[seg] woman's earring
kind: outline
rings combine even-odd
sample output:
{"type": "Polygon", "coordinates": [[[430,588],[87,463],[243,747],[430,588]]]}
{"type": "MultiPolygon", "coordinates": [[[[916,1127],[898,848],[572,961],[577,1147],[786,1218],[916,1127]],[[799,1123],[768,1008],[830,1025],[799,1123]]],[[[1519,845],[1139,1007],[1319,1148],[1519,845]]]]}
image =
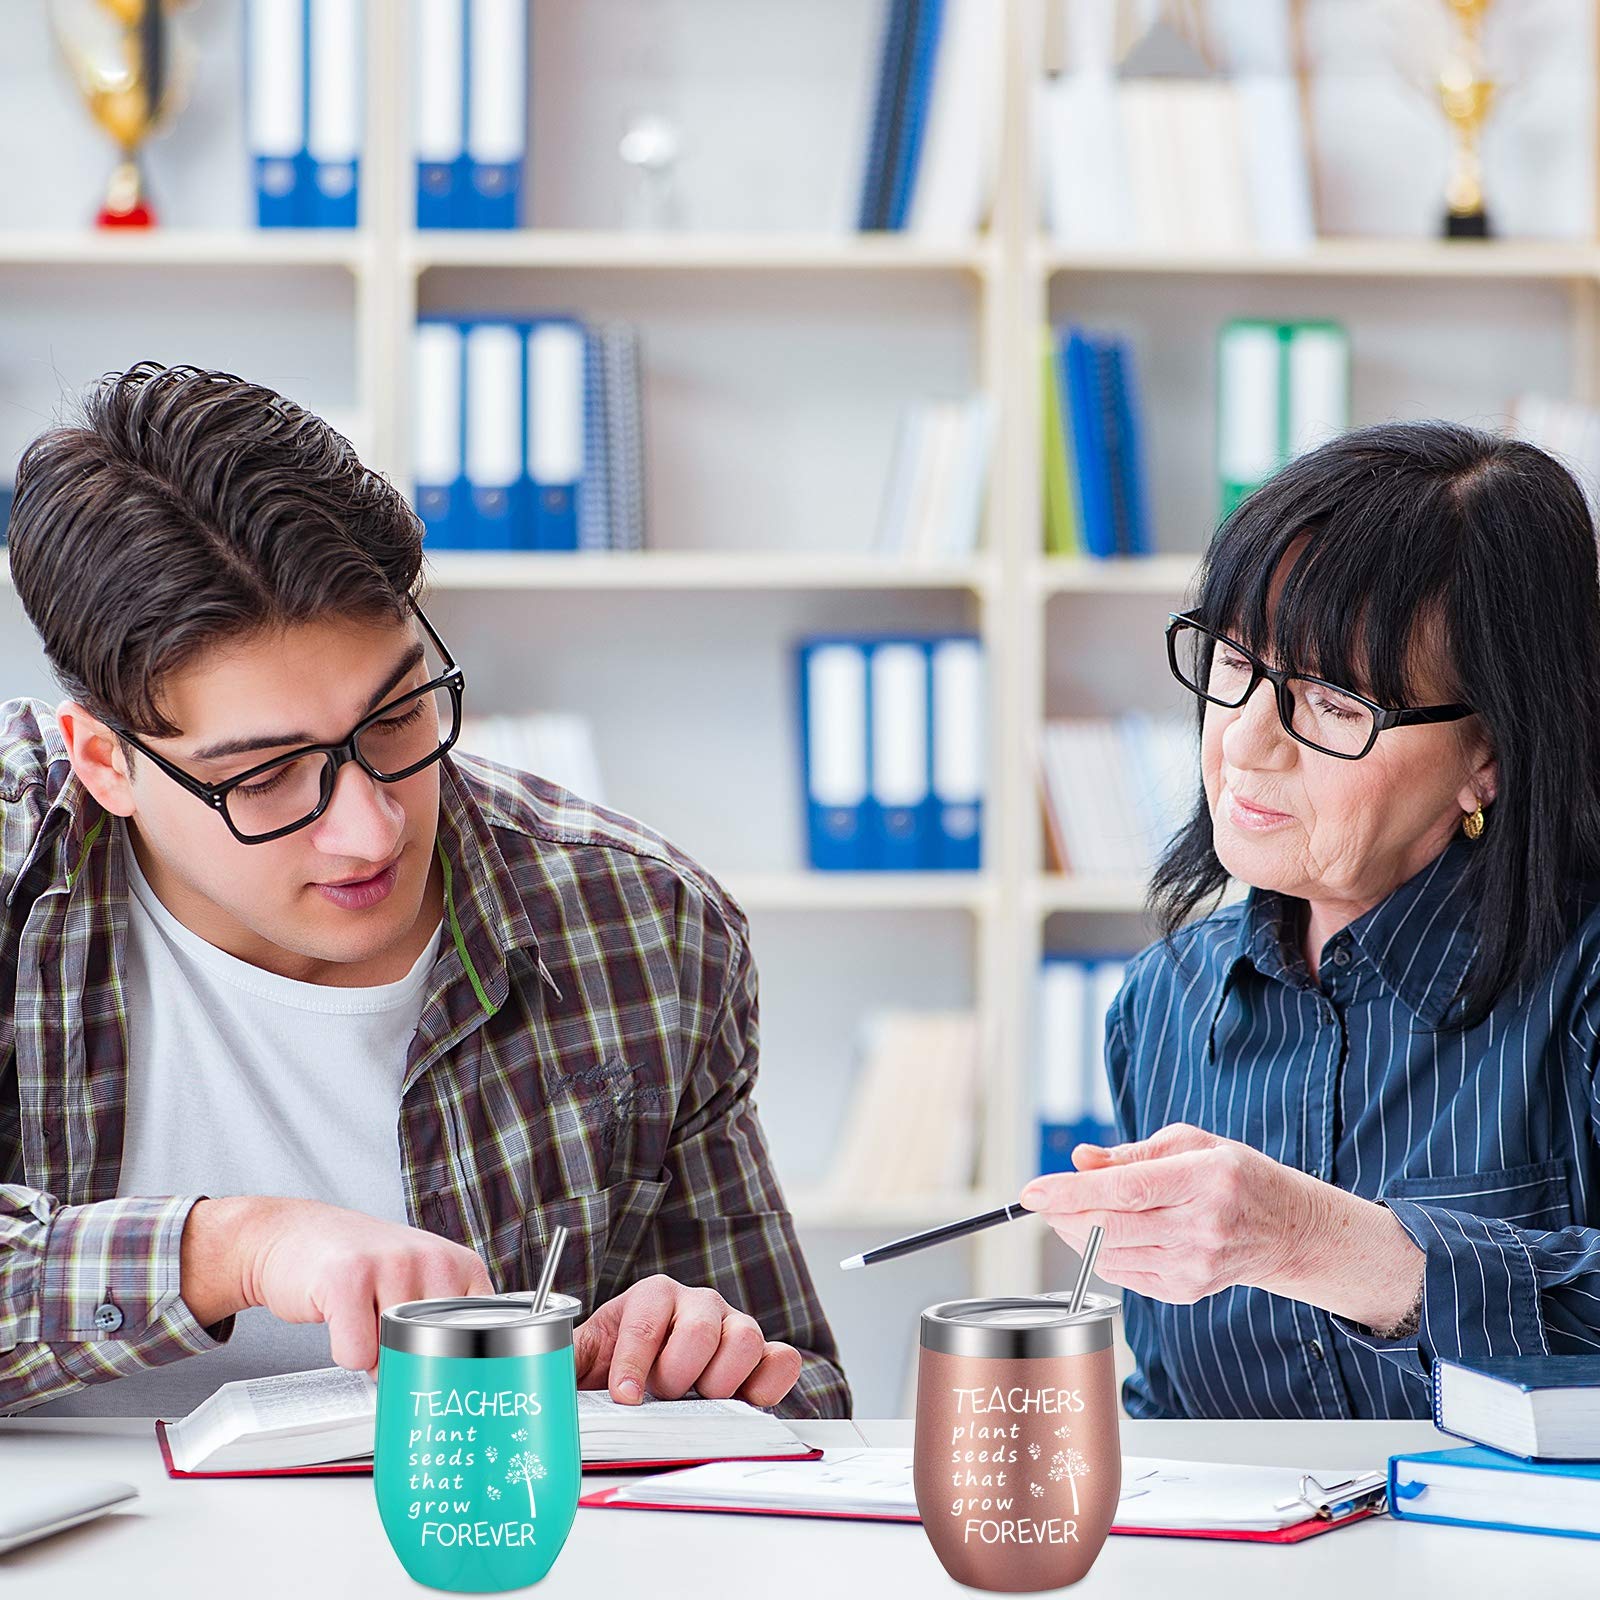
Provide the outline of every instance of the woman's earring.
{"type": "Polygon", "coordinates": [[[1473,812],[1464,815],[1462,829],[1467,838],[1474,841],[1480,838],[1485,830],[1486,822],[1484,811],[1480,802],[1473,812]]]}

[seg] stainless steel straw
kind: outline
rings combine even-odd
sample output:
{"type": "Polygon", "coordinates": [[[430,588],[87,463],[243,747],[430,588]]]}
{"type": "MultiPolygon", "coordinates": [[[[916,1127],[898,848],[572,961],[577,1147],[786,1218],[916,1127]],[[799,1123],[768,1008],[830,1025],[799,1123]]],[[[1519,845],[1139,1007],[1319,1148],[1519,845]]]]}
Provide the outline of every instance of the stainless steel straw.
{"type": "Polygon", "coordinates": [[[537,1286],[532,1306],[533,1312],[537,1314],[544,1310],[546,1300],[551,1290],[561,1255],[568,1237],[568,1228],[558,1224],[553,1231],[545,1260],[537,1286]]]}
{"type": "Polygon", "coordinates": [[[1081,1310],[1093,1269],[1104,1235],[1103,1227],[1095,1224],[1092,1228],[1081,1259],[1079,1274],[1071,1294],[1068,1310],[1071,1315],[1081,1310]]]}

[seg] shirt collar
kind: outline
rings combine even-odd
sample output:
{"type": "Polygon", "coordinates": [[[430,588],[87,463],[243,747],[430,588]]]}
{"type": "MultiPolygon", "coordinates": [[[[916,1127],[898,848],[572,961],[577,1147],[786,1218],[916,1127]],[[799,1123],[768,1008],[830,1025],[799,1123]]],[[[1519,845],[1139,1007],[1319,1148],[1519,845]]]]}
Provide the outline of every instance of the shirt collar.
{"type": "MultiPolygon", "coordinates": [[[[1464,876],[1474,845],[1458,834],[1439,855],[1337,934],[1357,946],[1384,982],[1427,1027],[1438,1027],[1448,1015],[1477,945],[1472,923],[1473,902],[1464,876]]],[[[1274,891],[1252,887],[1243,906],[1234,958],[1247,960],[1264,976],[1291,983],[1310,981],[1298,943],[1299,900],[1274,891]]]]}
{"type": "Polygon", "coordinates": [[[496,1008],[504,998],[506,967],[514,951],[528,950],[542,981],[560,994],[545,964],[513,872],[475,795],[455,762],[448,755],[441,760],[440,805],[437,848],[446,873],[446,922],[469,976],[483,1004],[496,1008]]]}

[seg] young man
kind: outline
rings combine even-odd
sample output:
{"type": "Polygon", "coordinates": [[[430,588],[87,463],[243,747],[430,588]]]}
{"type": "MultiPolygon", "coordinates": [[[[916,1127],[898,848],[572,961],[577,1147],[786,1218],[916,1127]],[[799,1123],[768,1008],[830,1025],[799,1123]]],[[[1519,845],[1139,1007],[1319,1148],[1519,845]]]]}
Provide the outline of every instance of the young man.
{"type": "Polygon", "coordinates": [[[225,374],[142,363],[96,389],[79,425],[50,429],[22,456],[10,526],[11,576],[68,699],[0,705],[0,1412],[181,1414],[229,1379],[334,1364],[376,1371],[379,1309],[408,1299],[528,1289],[556,1223],[571,1229],[555,1285],[584,1303],[575,1348],[580,1383],[616,1397],[735,1396],[789,1415],[848,1416],[851,1397],[768,1154],[756,1108],[757,984],[744,914],[701,867],[634,821],[455,749],[463,676],[416,603],[421,527],[401,497],[320,420],[270,391],[225,374]]]}

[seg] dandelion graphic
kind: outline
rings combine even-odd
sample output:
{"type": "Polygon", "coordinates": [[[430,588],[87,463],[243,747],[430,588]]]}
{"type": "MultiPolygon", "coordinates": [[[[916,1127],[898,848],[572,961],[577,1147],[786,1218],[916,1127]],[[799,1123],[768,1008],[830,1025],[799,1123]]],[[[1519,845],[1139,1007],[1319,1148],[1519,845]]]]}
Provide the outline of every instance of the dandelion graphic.
{"type": "Polygon", "coordinates": [[[1031,1495],[1036,1498],[1042,1497],[1044,1493],[1043,1487],[1037,1483],[1029,1481],[1029,1490],[1031,1495]]]}
{"type": "Polygon", "coordinates": [[[527,1438],[527,1429],[523,1427],[517,1430],[512,1434],[512,1438],[519,1442],[525,1442],[527,1438]]]}
{"type": "Polygon", "coordinates": [[[547,1470],[537,1454],[530,1452],[518,1452],[509,1459],[506,1481],[512,1483],[521,1482],[527,1486],[531,1517],[537,1517],[533,1483],[547,1476],[547,1470]]]}
{"type": "Polygon", "coordinates": [[[491,1464],[496,1462],[498,1458],[498,1451],[495,1446],[491,1445],[486,1447],[485,1454],[487,1461],[491,1464]]]}
{"type": "Polygon", "coordinates": [[[1035,1442],[1029,1444],[1027,1448],[1030,1458],[1035,1461],[1039,1460],[1041,1454],[1041,1450],[1039,1444],[1035,1442]]]}
{"type": "Polygon", "coordinates": [[[1088,1475],[1090,1466],[1082,1452],[1076,1449],[1054,1452],[1048,1476],[1054,1482],[1067,1480],[1071,1489],[1074,1515],[1079,1513],[1079,1497],[1076,1485],[1077,1478],[1088,1475]]]}

